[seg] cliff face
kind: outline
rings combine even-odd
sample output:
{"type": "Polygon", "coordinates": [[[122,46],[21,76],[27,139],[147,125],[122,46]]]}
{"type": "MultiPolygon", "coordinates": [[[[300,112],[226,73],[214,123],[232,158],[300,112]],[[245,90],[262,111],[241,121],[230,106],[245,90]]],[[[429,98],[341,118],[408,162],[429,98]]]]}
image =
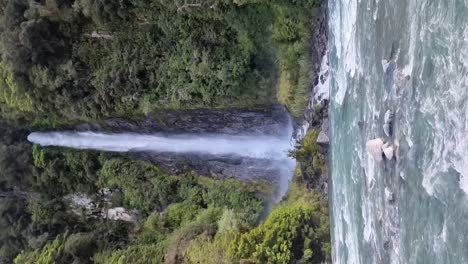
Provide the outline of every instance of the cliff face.
{"type": "Polygon", "coordinates": [[[140,119],[132,120],[120,118],[113,118],[105,120],[101,124],[91,123],[83,124],[76,127],[77,130],[81,130],[123,132],[183,134],[187,133],[194,134],[211,133],[233,135],[241,134],[254,135],[286,135],[285,126],[289,121],[289,116],[282,106],[276,105],[262,109],[228,109],[224,110],[210,109],[178,110],[169,110],[156,112],[140,119]]]}
{"type": "Polygon", "coordinates": [[[257,159],[232,155],[222,156],[217,156],[195,153],[182,154],[168,153],[132,153],[133,157],[151,162],[158,165],[160,168],[173,174],[178,174],[191,171],[195,171],[198,175],[211,176],[215,176],[219,178],[223,178],[234,177],[238,179],[248,181],[252,180],[261,181],[266,181],[272,183],[279,183],[281,179],[281,174],[285,165],[282,161],[263,159],[257,159]]]}

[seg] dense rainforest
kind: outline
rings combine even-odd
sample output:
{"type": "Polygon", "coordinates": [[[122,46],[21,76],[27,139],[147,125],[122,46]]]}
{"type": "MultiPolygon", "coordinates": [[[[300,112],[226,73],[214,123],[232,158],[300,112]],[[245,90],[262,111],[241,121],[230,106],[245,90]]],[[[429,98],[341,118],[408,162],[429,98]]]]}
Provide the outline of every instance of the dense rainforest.
{"type": "Polygon", "coordinates": [[[0,0],[0,263],[293,263],[320,263],[330,260],[330,241],[327,204],[322,195],[312,190],[310,178],[325,171],[324,157],[316,143],[317,131],[311,131],[293,154],[309,173],[304,174],[299,167],[288,193],[281,203],[270,209],[269,200],[273,186],[264,182],[245,182],[230,178],[225,180],[188,173],[171,175],[151,163],[132,159],[127,155],[31,145],[26,139],[29,131],[67,127],[84,122],[97,122],[112,117],[138,118],[168,109],[225,108],[258,108],[281,102],[296,118],[302,114],[311,80],[309,63],[311,22],[321,4],[315,0],[21,0],[0,0]],[[100,211],[71,208],[69,200],[78,195],[90,197],[96,209],[108,206],[129,208],[135,212],[135,220],[128,221],[104,219],[100,211]]]}

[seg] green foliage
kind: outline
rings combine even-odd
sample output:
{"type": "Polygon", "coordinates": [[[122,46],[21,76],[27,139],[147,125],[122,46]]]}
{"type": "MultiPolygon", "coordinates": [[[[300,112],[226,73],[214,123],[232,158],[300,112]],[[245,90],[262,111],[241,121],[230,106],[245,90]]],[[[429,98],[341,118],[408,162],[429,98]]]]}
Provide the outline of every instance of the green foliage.
{"type": "Polygon", "coordinates": [[[53,197],[60,197],[64,195],[76,192],[81,192],[88,193],[96,190],[95,182],[97,178],[96,172],[100,167],[97,153],[90,151],[80,151],[68,149],[50,148],[41,148],[38,146],[33,146],[32,154],[36,168],[35,188],[38,190],[43,190],[51,188],[55,190],[51,195],[53,197]]]}
{"type": "Polygon", "coordinates": [[[164,108],[225,107],[249,107],[273,103],[275,72],[273,50],[269,42],[271,32],[267,30],[273,22],[272,18],[273,10],[271,6],[245,2],[242,6],[232,1],[203,1],[200,7],[185,5],[180,1],[140,1],[80,0],[73,3],[54,0],[35,2],[8,0],[0,18],[4,22],[6,30],[0,33],[0,38],[2,57],[0,75],[0,101],[10,108],[8,115],[17,117],[31,111],[28,118],[39,124],[56,124],[102,118],[115,115],[136,115],[164,108]]]}
{"type": "Polygon", "coordinates": [[[225,209],[221,217],[217,223],[218,229],[214,238],[206,234],[202,234],[192,241],[185,252],[185,263],[204,263],[208,264],[227,263],[233,263],[234,261],[232,254],[231,244],[239,238],[241,227],[241,221],[235,211],[231,209],[225,209]]]}
{"type": "Polygon", "coordinates": [[[27,188],[31,184],[32,176],[32,167],[31,145],[23,140],[27,134],[26,130],[5,123],[0,120],[0,188],[4,191],[13,189],[15,187],[19,189],[27,188]]]}
{"type": "Polygon", "coordinates": [[[241,217],[244,225],[251,226],[255,225],[260,213],[262,209],[262,202],[250,193],[244,191],[243,183],[234,179],[228,179],[223,181],[211,181],[205,180],[204,184],[210,191],[204,193],[204,200],[209,205],[220,207],[226,207],[230,209],[235,209],[241,217]]]}
{"type": "Polygon", "coordinates": [[[132,255],[142,254],[141,263],[160,263],[156,262],[148,262],[150,257],[169,259],[183,259],[188,248],[193,240],[202,234],[215,234],[218,221],[223,218],[223,230],[231,230],[238,227],[249,228],[255,224],[262,209],[262,201],[257,197],[255,189],[249,189],[246,184],[233,179],[221,181],[203,177],[193,177],[187,174],[185,177],[171,176],[164,174],[151,164],[139,161],[132,161],[122,158],[115,157],[108,159],[101,158],[102,167],[99,173],[100,186],[120,189],[128,206],[136,207],[148,211],[155,211],[142,224],[134,240],[129,246],[117,251],[105,251],[95,255],[95,260],[99,263],[116,263],[134,261],[132,255]],[[228,219],[233,214],[237,220],[228,219]],[[235,224],[228,223],[235,220],[235,224]],[[222,213],[226,211],[232,213],[222,213]]]}
{"type": "Polygon", "coordinates": [[[159,109],[209,107],[252,107],[273,103],[274,88],[279,69],[283,85],[279,86],[278,97],[296,116],[305,104],[301,99],[308,85],[308,38],[310,30],[311,10],[318,6],[318,1],[251,1],[202,1],[200,5],[191,6],[179,1],[142,1],[80,0],[73,3],[54,0],[35,2],[8,0],[0,17],[6,29],[0,33],[0,39],[2,58],[0,64],[0,91],[1,115],[10,118],[25,117],[36,124],[54,126],[118,115],[127,116],[146,114],[159,109]]]}
{"type": "Polygon", "coordinates": [[[18,84],[14,77],[13,72],[9,69],[4,64],[0,63],[0,102],[4,103],[8,106],[12,108],[17,109],[20,111],[29,112],[33,110],[32,101],[29,95],[25,93],[24,89],[18,84]]]}
{"type": "Polygon", "coordinates": [[[29,252],[24,252],[16,257],[14,261],[15,264],[51,264],[56,263],[57,259],[62,252],[64,247],[64,236],[59,236],[53,241],[45,246],[41,249],[39,249],[29,252]]]}
{"type": "Polygon", "coordinates": [[[159,212],[154,212],[145,220],[138,235],[138,243],[145,244],[152,244],[159,243],[165,240],[167,235],[172,231],[169,228],[164,225],[166,225],[164,216],[159,212]]]}
{"type": "Polygon", "coordinates": [[[201,263],[208,264],[227,264],[235,262],[229,254],[228,250],[231,243],[237,233],[221,233],[223,234],[218,234],[213,238],[204,234],[199,236],[191,242],[185,254],[185,263],[192,264],[197,264],[201,263]]]}
{"type": "Polygon", "coordinates": [[[153,264],[163,263],[164,255],[164,249],[161,244],[152,244],[146,245],[133,245],[126,248],[113,251],[107,251],[99,253],[94,256],[94,263],[99,264],[125,264],[129,263],[142,264],[153,264]]]}
{"type": "Polygon", "coordinates": [[[314,197],[315,199],[306,202],[302,201],[295,202],[275,208],[267,220],[258,227],[245,234],[243,234],[234,246],[237,258],[248,259],[256,263],[319,263],[327,259],[327,249],[329,238],[327,206],[318,197],[314,197]]]}
{"type": "Polygon", "coordinates": [[[27,230],[30,221],[30,217],[26,210],[25,200],[19,199],[6,199],[4,198],[0,200],[0,259],[13,259],[20,251],[23,248],[27,245],[27,239],[25,235],[26,232],[19,232],[27,230]]]}
{"type": "Polygon", "coordinates": [[[0,192],[5,196],[0,198],[0,260],[5,259],[11,261],[28,243],[28,238],[31,233],[37,230],[33,228],[28,228],[32,218],[27,209],[28,203],[28,189],[31,185],[33,180],[32,166],[31,145],[22,140],[26,135],[26,131],[11,124],[8,124],[0,120],[0,192]]]}
{"type": "Polygon", "coordinates": [[[39,147],[39,145],[34,145],[32,151],[33,158],[34,162],[34,166],[41,168],[44,168],[45,166],[45,154],[44,150],[39,147]]]}
{"type": "Polygon", "coordinates": [[[76,233],[70,235],[66,240],[64,244],[64,253],[71,255],[76,259],[80,259],[89,260],[92,256],[96,246],[95,238],[93,234],[89,233],[76,233]]]}
{"type": "Polygon", "coordinates": [[[306,95],[311,82],[310,62],[310,41],[312,10],[316,9],[319,5],[318,1],[280,1],[273,5],[275,12],[275,22],[273,26],[273,30],[272,37],[277,46],[277,54],[280,71],[280,78],[278,85],[277,97],[280,103],[284,104],[294,116],[299,117],[303,112],[306,102],[306,95]]]}
{"type": "Polygon", "coordinates": [[[297,180],[305,182],[305,184],[309,185],[310,187],[314,185],[314,181],[320,177],[322,177],[328,173],[328,170],[325,161],[325,156],[316,142],[319,132],[317,129],[309,130],[300,145],[291,153],[297,160],[299,162],[299,166],[296,170],[298,175],[297,180]]]}
{"type": "Polygon", "coordinates": [[[177,178],[166,175],[154,166],[144,162],[138,161],[130,161],[120,158],[115,158],[105,161],[99,173],[99,177],[100,185],[104,187],[117,188],[122,190],[124,203],[131,208],[136,208],[148,211],[159,210],[166,207],[171,203],[175,201],[177,192],[176,191],[177,178]]]}
{"type": "Polygon", "coordinates": [[[309,131],[308,131],[301,144],[299,149],[296,150],[295,155],[296,159],[300,161],[304,161],[308,160],[309,157],[317,156],[319,152],[319,147],[316,142],[319,132],[317,129],[313,129],[309,131]]]}
{"type": "Polygon", "coordinates": [[[219,220],[223,213],[223,209],[219,207],[209,207],[199,212],[194,221],[194,223],[198,224],[203,225],[215,224],[219,220]]]}
{"type": "Polygon", "coordinates": [[[188,203],[182,202],[184,203],[178,203],[172,204],[167,208],[165,212],[166,216],[166,220],[172,229],[176,229],[181,226],[185,225],[192,221],[197,215],[199,213],[200,207],[196,205],[188,203]]]}

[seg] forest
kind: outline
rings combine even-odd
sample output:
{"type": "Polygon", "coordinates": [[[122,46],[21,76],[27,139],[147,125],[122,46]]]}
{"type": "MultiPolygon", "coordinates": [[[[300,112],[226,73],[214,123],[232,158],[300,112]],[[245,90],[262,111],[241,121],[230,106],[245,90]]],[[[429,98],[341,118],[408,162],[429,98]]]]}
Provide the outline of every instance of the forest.
{"type": "Polygon", "coordinates": [[[25,119],[38,126],[58,126],[79,121],[96,120],[111,116],[136,116],[150,113],[158,109],[214,107],[218,108],[237,107],[257,107],[273,103],[277,98],[296,114],[300,113],[309,76],[307,61],[310,15],[318,4],[315,0],[292,1],[284,0],[269,1],[263,0],[208,0],[193,4],[179,0],[119,0],[44,0],[40,1],[4,0],[1,4],[0,50],[1,54],[0,75],[0,102],[2,106],[2,117],[10,119],[25,119]],[[277,82],[281,85],[277,95],[273,88],[277,82]]]}
{"type": "MultiPolygon", "coordinates": [[[[259,108],[281,102],[296,118],[302,114],[306,100],[305,95],[310,83],[309,61],[311,21],[321,3],[316,0],[5,0],[0,1],[0,263],[295,263],[322,263],[330,260],[331,249],[327,203],[323,196],[310,188],[311,179],[298,172],[286,196],[281,203],[270,208],[269,199],[273,186],[263,182],[245,182],[230,178],[225,180],[188,173],[171,175],[151,163],[134,159],[122,154],[37,146],[25,141],[29,131],[62,128],[85,122],[97,122],[112,117],[135,118],[148,115],[157,115],[157,111],[166,109],[227,108],[259,108]],[[110,198],[111,206],[130,208],[136,212],[136,221],[109,220],[99,217],[99,212],[75,211],[70,205],[69,198],[78,194],[87,196],[97,203],[110,198]],[[103,190],[108,190],[112,193],[103,198],[103,190]]],[[[313,178],[325,169],[324,158],[316,144],[317,132],[312,130],[293,154],[313,178]]]]}

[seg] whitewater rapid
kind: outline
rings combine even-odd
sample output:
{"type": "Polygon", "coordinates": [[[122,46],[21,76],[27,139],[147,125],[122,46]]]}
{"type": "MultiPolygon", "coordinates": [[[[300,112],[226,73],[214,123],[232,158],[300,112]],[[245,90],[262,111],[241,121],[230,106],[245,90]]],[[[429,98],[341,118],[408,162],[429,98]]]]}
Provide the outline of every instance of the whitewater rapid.
{"type": "Polygon", "coordinates": [[[333,256],[334,263],[356,264],[361,263],[420,263],[435,264],[468,263],[468,158],[468,2],[464,0],[411,0],[393,1],[389,0],[367,1],[329,0],[329,49],[331,97],[330,115],[331,119],[331,201],[333,256]],[[397,147],[398,160],[378,162],[365,150],[366,141],[381,137],[397,147]],[[383,132],[384,116],[387,111],[394,112],[393,134],[388,138],[383,132]]]}

